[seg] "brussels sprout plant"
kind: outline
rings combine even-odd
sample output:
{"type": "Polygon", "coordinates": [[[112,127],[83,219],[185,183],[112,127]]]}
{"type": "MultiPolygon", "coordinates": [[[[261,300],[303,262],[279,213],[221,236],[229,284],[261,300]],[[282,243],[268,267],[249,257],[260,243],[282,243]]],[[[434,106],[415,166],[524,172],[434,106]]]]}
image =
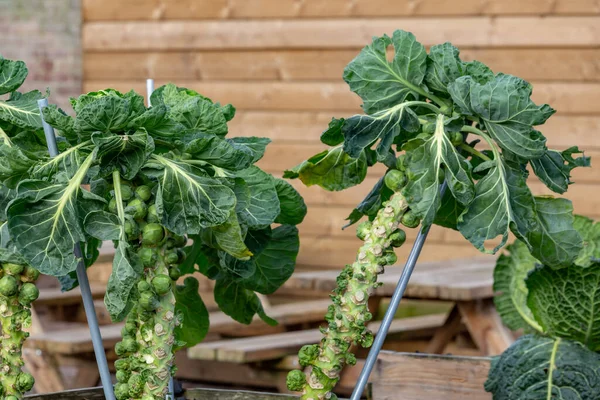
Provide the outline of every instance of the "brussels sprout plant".
{"type": "Polygon", "coordinates": [[[320,400],[337,398],[332,392],[345,365],[354,363],[356,359],[350,350],[353,344],[371,345],[373,337],[366,325],[372,316],[367,307],[368,297],[377,286],[377,275],[396,260],[394,249],[405,241],[404,227],[425,229],[434,224],[458,231],[480,251],[493,254],[504,246],[511,231],[534,257],[549,268],[571,266],[582,248],[582,238],[574,227],[571,202],[563,198],[535,197],[527,186],[528,167],[551,191],[565,193],[570,183],[570,171],[577,166],[589,166],[589,159],[578,155],[581,151],[576,146],[563,151],[546,148],[546,138],[535,127],[544,123],[556,111],[547,105],[536,105],[531,99],[532,85],[516,76],[493,72],[479,61],[464,62],[459,59],[459,50],[449,43],[432,46],[429,52],[409,32],[397,31],[391,36],[376,37],[344,68],[344,79],[363,102],[363,114],[332,120],[320,140],[331,147],[286,172],[285,177],[299,179],[306,185],[318,185],[327,190],[338,191],[360,184],[366,176],[368,168],[381,162],[388,170],[367,196],[348,216],[349,225],[367,217],[358,227],[358,237],[364,241],[353,264],[346,267],[340,275],[326,319],[328,324],[320,344],[306,346],[300,351],[299,360],[307,372],[292,371],[287,378],[290,390],[302,392],[302,399],[320,400]],[[448,190],[440,190],[445,180],[448,190]]]}
{"type": "MultiPolygon", "coordinates": [[[[262,158],[269,140],[255,137],[227,138],[227,123],[235,114],[234,106],[216,103],[196,92],[169,84],[159,88],[152,94],[152,107],[146,107],[142,96],[132,91],[124,94],[111,89],[85,94],[71,101],[75,116],[71,116],[55,106],[44,108],[44,119],[58,131],[59,156],[48,158],[43,141],[14,142],[12,147],[0,147],[16,163],[2,166],[4,174],[13,177],[14,196],[6,208],[7,230],[24,260],[46,274],[58,277],[65,291],[77,286],[75,269],[82,258],[89,267],[98,256],[100,243],[113,240],[116,251],[105,297],[106,307],[114,321],[125,321],[121,340],[116,346],[116,399],[164,399],[170,377],[175,373],[174,351],[199,343],[209,329],[208,313],[199,294],[199,282],[190,274],[201,273],[216,281],[214,295],[216,302],[224,312],[239,322],[250,323],[256,314],[271,325],[277,323],[267,316],[256,293],[270,294],[282,285],[293,272],[299,245],[296,226],[303,220],[307,209],[300,195],[285,181],[267,174],[254,164],[262,158]],[[74,244],[80,244],[83,254],[73,254],[74,244]]],[[[7,273],[1,287],[12,297],[19,290],[19,301],[26,288],[7,273]]]]}

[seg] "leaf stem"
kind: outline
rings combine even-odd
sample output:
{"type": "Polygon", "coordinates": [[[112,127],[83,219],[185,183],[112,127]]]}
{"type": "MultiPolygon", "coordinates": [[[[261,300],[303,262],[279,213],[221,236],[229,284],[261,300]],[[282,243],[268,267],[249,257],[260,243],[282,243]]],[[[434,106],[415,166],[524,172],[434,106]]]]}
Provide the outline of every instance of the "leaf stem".
{"type": "Polygon", "coordinates": [[[475,127],[467,125],[466,125],[461,128],[461,131],[471,133],[477,135],[481,137],[487,142],[494,154],[495,159],[498,159],[500,155],[497,146],[488,134],[475,127]]]}
{"type": "Polygon", "coordinates": [[[121,235],[121,240],[126,241],[125,228],[125,216],[122,197],[121,186],[121,179],[120,174],[118,170],[114,170],[112,175],[113,177],[113,183],[118,217],[120,221],[121,226],[121,230],[120,237],[121,235]]]}
{"type": "Polygon", "coordinates": [[[12,147],[12,142],[10,139],[10,137],[6,133],[0,126],[0,139],[3,139],[5,144],[10,147],[12,147]]]}
{"type": "Polygon", "coordinates": [[[485,161],[491,161],[491,159],[481,152],[465,143],[461,143],[459,146],[460,149],[464,150],[469,153],[480,158],[485,161]]]}

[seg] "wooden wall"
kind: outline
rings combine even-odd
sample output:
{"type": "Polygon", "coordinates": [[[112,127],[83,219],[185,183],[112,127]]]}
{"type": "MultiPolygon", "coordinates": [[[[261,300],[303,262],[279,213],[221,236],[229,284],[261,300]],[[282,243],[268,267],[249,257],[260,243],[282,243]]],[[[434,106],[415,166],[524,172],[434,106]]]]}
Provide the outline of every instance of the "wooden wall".
{"type": "MultiPolygon", "coordinates": [[[[113,87],[122,90],[145,91],[145,79],[152,76],[160,85],[169,81],[198,90],[217,101],[233,103],[239,111],[230,128],[233,136],[268,136],[274,140],[261,165],[276,175],[325,147],[317,140],[332,116],[343,117],[359,111],[360,99],[351,92],[341,78],[343,68],[372,37],[400,29],[412,31],[426,46],[449,41],[460,47],[462,59],[483,61],[496,70],[521,76],[535,84],[534,101],[550,103],[558,112],[542,129],[551,146],[562,149],[577,144],[593,157],[600,155],[600,0],[181,0],[83,0],[84,91],[113,87]]],[[[310,211],[302,227],[300,265],[306,268],[338,268],[352,261],[359,242],[354,237],[354,230],[340,231],[344,218],[368,191],[382,171],[375,168],[362,185],[343,192],[329,193],[317,187],[296,186],[305,197],[310,211]]],[[[575,184],[568,193],[579,213],[600,217],[600,168],[574,173],[575,184]]],[[[434,228],[421,259],[435,260],[474,255],[479,253],[456,232],[434,228]]],[[[549,193],[538,181],[533,186],[537,194],[549,193]]],[[[409,244],[398,251],[404,258],[410,249],[409,244]]],[[[414,230],[408,234],[411,239],[417,234],[414,230]]]]}

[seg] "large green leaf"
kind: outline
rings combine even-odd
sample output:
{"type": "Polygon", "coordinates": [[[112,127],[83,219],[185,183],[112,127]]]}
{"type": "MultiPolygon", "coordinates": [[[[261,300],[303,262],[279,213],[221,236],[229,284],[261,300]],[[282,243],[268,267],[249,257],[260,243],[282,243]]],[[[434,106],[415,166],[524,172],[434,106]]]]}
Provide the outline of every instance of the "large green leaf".
{"type": "Polygon", "coordinates": [[[180,123],[169,117],[168,111],[168,107],[164,105],[158,105],[148,109],[142,114],[133,120],[129,125],[134,129],[139,128],[143,128],[153,137],[162,139],[173,140],[181,137],[185,129],[185,127],[180,123]]]}
{"type": "Polygon", "coordinates": [[[407,152],[407,173],[409,180],[403,192],[412,210],[422,221],[423,226],[430,226],[433,222],[436,214],[441,204],[440,183],[440,175],[443,174],[454,197],[461,204],[466,205],[470,203],[474,196],[474,186],[469,173],[469,165],[452,144],[445,132],[444,116],[440,115],[437,120],[435,132],[428,140],[416,139],[409,142],[403,147],[407,152]]]}
{"type": "Polygon", "coordinates": [[[5,101],[0,100],[0,121],[6,121],[13,125],[27,129],[41,129],[42,127],[41,117],[37,100],[41,99],[44,97],[41,92],[35,90],[23,94],[16,92],[12,93],[10,99],[5,101]]]}
{"type": "Polygon", "coordinates": [[[87,234],[100,240],[106,241],[111,240],[119,240],[121,236],[122,227],[117,215],[101,210],[90,212],[85,218],[84,223],[84,229],[87,234]]]}
{"type": "Polygon", "coordinates": [[[0,142],[0,159],[3,159],[0,163],[0,180],[6,185],[11,188],[15,188],[20,180],[27,179],[29,170],[39,159],[35,154],[22,149],[19,147],[11,145],[9,141],[0,142]]]}
{"type": "Polygon", "coordinates": [[[593,351],[600,351],[600,264],[595,262],[592,266],[585,268],[574,266],[555,270],[547,266],[541,266],[533,271],[527,279],[527,287],[529,291],[527,303],[533,314],[547,335],[577,341],[584,344],[593,351]]]}
{"type": "Polygon", "coordinates": [[[102,133],[123,131],[127,126],[133,111],[131,102],[125,98],[113,95],[105,95],[107,96],[96,97],[85,100],[81,107],[77,112],[73,128],[81,137],[88,137],[95,132],[104,132],[102,133]]]}
{"type": "Polygon", "coordinates": [[[272,141],[268,138],[254,137],[238,137],[234,138],[226,139],[234,148],[247,150],[251,152],[252,156],[252,163],[256,163],[258,161],[263,157],[266,150],[266,146],[272,141]]]}
{"type": "Polygon", "coordinates": [[[232,280],[227,278],[217,279],[214,290],[214,297],[216,302],[221,310],[235,320],[241,323],[247,324],[251,323],[255,314],[258,314],[261,319],[270,325],[277,325],[276,321],[267,316],[259,298],[254,292],[246,289],[232,280]]]}
{"type": "Polygon", "coordinates": [[[532,88],[529,83],[521,79],[510,75],[498,74],[494,79],[482,85],[469,76],[459,78],[448,86],[449,91],[453,99],[464,114],[477,116],[498,145],[523,159],[530,160],[542,157],[546,150],[546,138],[532,127],[543,123],[556,111],[546,104],[538,106],[530,99],[532,88]]]}
{"type": "Polygon", "coordinates": [[[590,351],[580,344],[562,339],[555,339],[532,335],[522,337],[498,358],[493,361],[488,380],[485,384],[485,389],[493,394],[493,400],[513,400],[520,399],[543,400],[562,399],[583,400],[600,399],[600,355],[590,351]]]}
{"type": "Polygon", "coordinates": [[[27,67],[23,61],[18,61],[5,59],[0,56],[0,95],[12,92],[19,88],[25,80],[28,74],[27,67]]]}
{"type": "Polygon", "coordinates": [[[548,188],[557,193],[563,193],[567,191],[568,187],[571,183],[570,176],[571,171],[577,167],[590,167],[590,158],[583,155],[583,152],[578,147],[574,146],[561,152],[554,150],[547,150],[541,158],[531,161],[532,168],[535,173],[548,188]],[[573,157],[574,154],[582,154],[582,157],[573,157]]]}
{"type": "Polygon", "coordinates": [[[181,324],[174,329],[176,342],[185,343],[185,347],[190,347],[202,342],[209,329],[209,314],[207,309],[199,294],[199,283],[194,277],[186,277],[182,285],[177,285],[174,292],[176,301],[175,308],[175,312],[178,317],[182,317],[183,320],[181,324]]]}
{"type": "Polygon", "coordinates": [[[164,225],[173,232],[182,235],[199,233],[201,229],[222,224],[226,222],[236,203],[236,199],[233,191],[218,180],[214,178],[199,175],[182,163],[160,156],[154,156],[164,169],[159,181],[160,185],[156,203],[164,225]]]}
{"type": "Polygon", "coordinates": [[[252,256],[252,252],[247,248],[244,242],[244,235],[241,229],[236,212],[232,210],[228,219],[225,223],[211,228],[211,231],[220,249],[226,252],[237,259],[246,260],[252,256]]]}
{"type": "Polygon", "coordinates": [[[255,154],[251,149],[244,146],[237,146],[231,142],[215,135],[199,133],[194,135],[192,139],[186,144],[185,151],[193,156],[193,160],[201,160],[220,168],[236,171],[248,168],[252,165],[255,154]]]}
{"type": "Polygon", "coordinates": [[[241,171],[236,171],[236,177],[243,179],[247,186],[250,197],[244,208],[238,208],[237,210],[240,221],[249,227],[258,228],[264,227],[274,222],[280,212],[280,207],[277,192],[274,181],[271,176],[255,166],[251,167],[241,171]]]}
{"type": "Polygon", "coordinates": [[[367,170],[367,162],[365,153],[363,151],[357,158],[353,158],[345,153],[341,145],[328,150],[326,150],[312,157],[290,170],[285,171],[284,178],[288,178],[292,179],[299,178],[306,186],[318,185],[327,190],[334,191],[340,191],[359,184],[365,179],[367,170]]]}
{"type": "Polygon", "coordinates": [[[145,131],[138,131],[133,134],[116,134],[109,132],[97,132],[91,135],[91,139],[97,149],[98,157],[100,161],[101,175],[105,176],[109,175],[115,170],[119,171],[122,176],[126,179],[133,179],[146,162],[155,149],[153,139],[145,131]]]}
{"type": "Polygon", "coordinates": [[[391,38],[386,35],[374,38],[372,43],[366,46],[347,66],[344,71],[344,79],[349,85],[351,90],[358,94],[364,100],[363,109],[369,114],[386,109],[403,102],[408,98],[417,98],[423,91],[423,82],[426,71],[427,54],[423,45],[417,42],[413,34],[405,31],[398,30],[393,33],[391,38]],[[391,45],[394,49],[394,56],[392,61],[388,62],[386,51],[391,45]]]}
{"type": "Polygon", "coordinates": [[[105,304],[113,322],[122,321],[127,315],[133,306],[132,293],[143,272],[143,266],[138,256],[126,242],[120,241],[117,247],[114,257],[112,271],[107,284],[107,290],[105,296],[105,304]]]}
{"type": "Polygon", "coordinates": [[[526,245],[520,241],[514,241],[516,242],[506,247],[507,254],[503,254],[498,258],[494,272],[494,292],[498,293],[494,298],[494,302],[497,310],[506,326],[512,330],[516,331],[522,328],[529,332],[533,329],[542,332],[542,329],[536,321],[527,304],[528,289],[525,280],[529,272],[535,268],[537,261],[530,253],[526,245]]]}
{"type": "Polygon", "coordinates": [[[93,160],[93,155],[89,155],[84,161],[75,175],[65,183],[54,183],[37,180],[22,181],[18,188],[18,198],[13,201],[8,208],[8,224],[10,235],[30,265],[34,265],[44,274],[56,276],[62,276],[76,269],[78,261],[73,252],[74,244],[86,241],[82,224],[83,216],[78,216],[82,207],[88,210],[102,208],[105,204],[104,200],[85,191],[80,187],[93,160]]]}
{"type": "Polygon", "coordinates": [[[583,241],[583,247],[575,261],[575,264],[582,267],[587,267],[593,264],[596,260],[600,259],[600,223],[594,222],[593,220],[583,216],[575,216],[574,223],[574,228],[581,234],[583,241]]]}
{"type": "Polygon", "coordinates": [[[74,129],[74,125],[75,119],[67,114],[61,109],[56,106],[51,104],[43,109],[43,116],[45,121],[54,128],[59,131],[59,133],[72,143],[74,144],[78,142],[78,137],[74,129]]]}
{"type": "Polygon", "coordinates": [[[307,207],[301,195],[294,188],[294,187],[284,180],[277,178],[273,178],[280,205],[280,212],[274,222],[281,224],[298,225],[303,221],[307,213],[307,207]]]}
{"type": "Polygon", "coordinates": [[[374,218],[384,201],[387,201],[393,193],[384,183],[384,176],[378,181],[367,195],[350,214],[346,219],[350,222],[341,228],[344,229],[359,221],[365,215],[371,219],[374,218]]]}

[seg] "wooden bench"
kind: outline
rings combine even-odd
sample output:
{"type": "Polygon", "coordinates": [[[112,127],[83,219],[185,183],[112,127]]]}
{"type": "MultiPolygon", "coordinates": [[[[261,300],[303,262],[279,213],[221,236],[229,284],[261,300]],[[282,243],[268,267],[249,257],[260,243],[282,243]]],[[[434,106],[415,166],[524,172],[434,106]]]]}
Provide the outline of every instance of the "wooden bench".
{"type": "MultiPolygon", "coordinates": [[[[213,342],[203,343],[188,349],[188,357],[193,359],[222,361],[227,362],[244,363],[271,360],[281,358],[297,352],[302,346],[319,342],[323,334],[317,329],[308,330],[289,332],[246,338],[227,340],[221,340],[213,342]]],[[[430,335],[445,322],[446,316],[442,314],[405,318],[393,321],[389,331],[390,335],[402,333],[430,335]]],[[[369,325],[373,332],[377,332],[381,322],[376,322],[369,325]]]]}

